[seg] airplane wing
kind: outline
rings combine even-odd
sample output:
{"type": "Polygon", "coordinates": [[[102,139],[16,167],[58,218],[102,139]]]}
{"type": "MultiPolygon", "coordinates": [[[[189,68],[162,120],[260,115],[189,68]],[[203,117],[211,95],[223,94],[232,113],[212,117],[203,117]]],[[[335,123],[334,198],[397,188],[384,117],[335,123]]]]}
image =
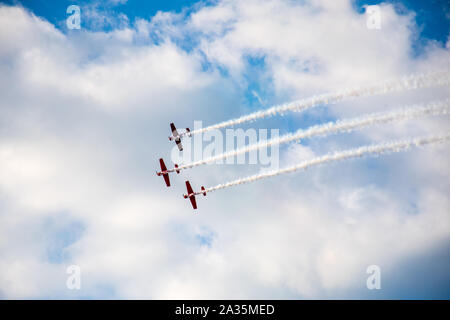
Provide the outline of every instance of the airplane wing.
{"type": "Polygon", "coordinates": [[[163,177],[165,181],[167,187],[170,187],[170,179],[168,174],[163,174],[163,177]]]}
{"type": "Polygon", "coordinates": [[[178,147],[179,151],[183,151],[183,147],[181,143],[180,139],[178,139],[175,141],[178,147]]]}
{"type": "Polygon", "coordinates": [[[186,181],[187,193],[188,195],[194,193],[189,181],[186,181]]]}
{"type": "Polygon", "coordinates": [[[161,172],[160,172],[156,174],[160,175],[162,174],[165,181],[167,187],[171,186],[170,185],[170,181],[169,174],[165,171],[167,171],[167,168],[162,158],[159,159],[160,162],[161,172]]]}
{"type": "Polygon", "coordinates": [[[190,199],[191,203],[193,207],[193,209],[197,209],[197,206],[195,196],[191,196],[190,199]]]}
{"type": "Polygon", "coordinates": [[[161,171],[166,171],[167,169],[167,167],[166,167],[164,162],[162,158],[159,159],[160,163],[161,171]]]}
{"type": "Polygon", "coordinates": [[[189,181],[186,181],[187,195],[185,195],[185,199],[187,197],[189,197],[190,201],[192,205],[193,209],[197,209],[197,206],[194,192],[191,186],[189,181]]]}
{"type": "Polygon", "coordinates": [[[170,125],[173,137],[178,137],[179,135],[175,126],[174,123],[170,123],[170,125]]]}

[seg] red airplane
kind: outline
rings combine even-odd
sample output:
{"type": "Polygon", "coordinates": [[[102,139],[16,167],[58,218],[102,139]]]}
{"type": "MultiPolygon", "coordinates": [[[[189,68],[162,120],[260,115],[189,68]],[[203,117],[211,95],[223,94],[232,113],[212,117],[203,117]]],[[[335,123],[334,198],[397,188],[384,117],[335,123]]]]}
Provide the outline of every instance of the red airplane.
{"type": "Polygon", "coordinates": [[[172,132],[172,136],[169,137],[169,141],[170,141],[174,140],[176,143],[179,149],[179,151],[183,151],[183,147],[181,143],[181,137],[185,135],[191,136],[189,128],[186,128],[186,132],[180,134],[177,130],[174,124],[175,123],[170,123],[171,131],[172,132]]]}
{"type": "Polygon", "coordinates": [[[167,187],[170,187],[170,184],[169,173],[174,172],[176,172],[178,175],[180,172],[180,170],[177,170],[179,165],[175,164],[175,168],[173,169],[168,170],[162,158],[159,159],[161,170],[160,172],[156,171],[156,174],[159,176],[163,175],[163,177],[165,181],[167,187]]]}
{"type": "Polygon", "coordinates": [[[185,199],[189,198],[191,202],[193,209],[197,209],[196,199],[195,196],[201,194],[202,194],[205,196],[206,196],[206,192],[204,186],[201,187],[202,192],[194,192],[191,186],[189,181],[186,181],[187,193],[188,194],[183,194],[183,196],[185,199]]]}

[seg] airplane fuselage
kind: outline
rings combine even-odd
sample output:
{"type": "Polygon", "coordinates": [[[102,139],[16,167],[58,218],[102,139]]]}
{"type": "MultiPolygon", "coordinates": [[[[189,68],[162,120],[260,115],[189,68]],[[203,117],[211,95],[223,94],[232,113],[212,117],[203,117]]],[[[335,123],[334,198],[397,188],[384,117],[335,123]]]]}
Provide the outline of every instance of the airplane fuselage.
{"type": "Polygon", "coordinates": [[[180,142],[181,140],[179,136],[170,136],[169,139],[170,141],[174,140],[176,142],[180,142]]]}

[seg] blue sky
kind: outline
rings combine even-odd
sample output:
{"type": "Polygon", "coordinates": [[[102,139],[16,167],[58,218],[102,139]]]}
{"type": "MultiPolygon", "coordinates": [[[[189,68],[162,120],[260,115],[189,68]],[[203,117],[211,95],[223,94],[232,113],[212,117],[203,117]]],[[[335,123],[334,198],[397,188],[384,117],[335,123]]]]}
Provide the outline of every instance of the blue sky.
{"type": "MultiPolygon", "coordinates": [[[[12,246],[0,245],[0,283],[0,298],[291,298],[448,299],[450,295],[450,267],[449,183],[448,145],[406,153],[351,161],[215,192],[198,200],[200,210],[194,215],[183,199],[184,180],[190,179],[195,187],[212,185],[260,171],[260,165],[214,165],[192,169],[172,178],[172,188],[164,189],[154,173],[159,156],[169,161],[173,145],[167,143],[168,123],[174,121],[179,127],[192,126],[197,119],[209,125],[292,100],[343,88],[449,67],[450,8],[446,1],[384,1],[381,30],[368,30],[365,25],[364,6],[383,3],[378,1],[353,1],[348,8],[345,1],[319,0],[310,7],[299,1],[125,1],[8,1],[0,1],[18,8],[0,7],[0,31],[0,198],[0,231],[12,246]],[[81,265],[84,288],[79,292],[70,292],[64,287],[68,264],[81,265]],[[383,274],[381,291],[368,291],[365,287],[366,265],[379,264],[383,274]],[[82,7],[82,30],[68,30],[65,26],[66,8],[73,3],[82,7]],[[34,20],[22,7],[40,18],[34,20]]],[[[282,134],[323,122],[448,97],[447,86],[361,99],[244,124],[242,129],[279,129],[282,134]]],[[[364,144],[427,134],[448,129],[448,118],[442,117],[291,143],[280,148],[280,165],[291,165],[302,159],[364,144]]]]}
{"type": "Polygon", "coordinates": [[[56,1],[48,0],[33,0],[27,1],[7,0],[1,2],[9,4],[19,4],[24,6],[29,9],[37,15],[43,17],[54,24],[60,26],[58,22],[66,19],[65,10],[68,6],[73,4],[78,5],[81,7],[88,5],[96,4],[100,10],[108,10],[113,13],[123,13],[127,15],[132,22],[135,18],[143,18],[147,19],[155,15],[159,11],[170,11],[179,12],[190,7],[199,1],[184,1],[180,0],[166,1],[161,0],[151,1],[128,0],[124,3],[113,3],[107,0],[101,1],[95,1],[77,0],[73,1],[67,0],[56,1]]]}
{"type": "MultiPolygon", "coordinates": [[[[448,1],[444,0],[423,1],[417,0],[404,0],[402,1],[390,0],[389,3],[393,3],[398,13],[404,14],[410,11],[414,12],[416,15],[415,20],[420,31],[420,36],[414,42],[412,47],[415,53],[418,54],[423,52],[423,48],[427,40],[436,40],[444,46],[449,35],[450,25],[450,5],[448,1]]],[[[358,0],[354,2],[360,11],[366,5],[374,5],[387,1],[365,0],[358,0]]]]}
{"type": "Polygon", "coordinates": [[[442,43],[445,43],[449,34],[450,26],[450,21],[448,17],[450,10],[450,6],[448,1],[442,0],[421,1],[419,0],[404,0],[400,1],[392,0],[388,1],[366,0],[356,0],[355,5],[361,10],[366,5],[375,5],[384,2],[395,4],[397,12],[402,13],[409,11],[415,12],[417,24],[421,30],[420,36],[423,38],[436,40],[442,43]]]}
{"type": "MultiPolygon", "coordinates": [[[[166,1],[160,0],[150,1],[128,0],[124,3],[113,4],[109,1],[61,0],[62,1],[42,0],[30,0],[26,1],[12,0],[2,0],[1,2],[12,5],[19,4],[29,9],[37,15],[43,17],[54,24],[60,27],[58,23],[66,18],[65,9],[70,5],[75,4],[82,7],[87,4],[98,3],[100,9],[108,9],[115,13],[125,13],[131,22],[136,18],[149,18],[156,14],[157,11],[167,11],[180,12],[191,8],[195,5],[206,5],[214,3],[213,1],[186,1],[176,0],[166,1]]],[[[387,1],[371,0],[354,0],[355,9],[362,13],[365,5],[374,5],[382,3],[392,3],[396,5],[396,10],[400,13],[404,13],[408,11],[414,11],[416,15],[416,21],[421,31],[421,38],[437,40],[442,43],[446,43],[450,28],[450,21],[448,18],[450,11],[450,6],[446,0],[434,0],[430,1],[410,0],[391,0],[387,1]]]]}
{"type": "MultiPolygon", "coordinates": [[[[131,0],[123,1],[111,1],[107,0],[87,1],[83,0],[73,1],[65,0],[56,2],[51,0],[32,0],[28,1],[12,0],[0,0],[0,2],[12,5],[19,4],[27,8],[36,15],[42,17],[52,23],[63,32],[68,32],[64,20],[68,17],[64,10],[70,5],[75,4],[81,7],[94,6],[97,11],[116,17],[120,14],[125,14],[131,23],[140,18],[149,19],[159,11],[164,12],[183,12],[188,15],[198,7],[213,5],[214,1],[146,1],[131,0]]],[[[413,39],[411,48],[413,56],[423,54],[423,50],[429,40],[437,41],[440,45],[445,46],[450,31],[450,6],[446,0],[421,1],[417,0],[391,0],[387,1],[369,0],[355,0],[353,3],[356,11],[363,14],[365,6],[383,3],[392,3],[397,13],[402,14],[414,13],[419,32],[419,38],[413,39]]],[[[264,57],[248,56],[247,71],[246,76],[249,84],[244,93],[245,103],[256,108],[261,104],[259,97],[267,104],[278,102],[273,100],[267,89],[259,80],[255,81],[251,77],[264,67],[264,57]],[[258,94],[259,98],[254,95],[258,94]]],[[[85,23],[84,28],[95,30],[109,31],[118,26],[109,24],[99,26],[85,23]]],[[[192,49],[192,38],[181,39],[180,45],[187,50],[192,49]]],[[[227,70],[221,70],[226,74],[227,70]]]]}

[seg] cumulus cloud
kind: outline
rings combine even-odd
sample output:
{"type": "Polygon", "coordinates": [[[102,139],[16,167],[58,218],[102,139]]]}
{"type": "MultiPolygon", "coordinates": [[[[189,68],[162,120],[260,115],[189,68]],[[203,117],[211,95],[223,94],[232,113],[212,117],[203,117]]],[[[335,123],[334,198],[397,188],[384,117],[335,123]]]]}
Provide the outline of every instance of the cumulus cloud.
{"type": "MultiPolygon", "coordinates": [[[[421,56],[411,54],[411,43],[417,32],[413,14],[398,15],[390,4],[382,4],[382,30],[366,29],[366,15],[357,13],[349,1],[320,1],[296,3],[289,1],[223,1],[205,7],[199,6],[191,13],[158,13],[150,20],[127,21],[107,32],[96,29],[65,33],[20,7],[0,6],[0,296],[10,298],[65,297],[172,298],[298,298],[350,296],[365,284],[367,265],[378,263],[387,274],[405,259],[443,245],[449,238],[449,148],[445,145],[375,159],[357,160],[226,190],[199,198],[199,211],[195,215],[182,197],[184,179],[189,179],[196,187],[216,184],[257,169],[253,166],[205,166],[173,178],[173,188],[165,190],[161,179],[154,174],[159,156],[169,157],[171,145],[167,142],[168,124],[172,121],[184,127],[201,118],[208,125],[245,113],[242,101],[249,84],[250,59],[259,59],[263,71],[255,80],[261,80],[261,99],[277,102],[409,74],[449,67],[448,47],[429,42],[421,56]],[[67,265],[79,264],[82,274],[82,291],[70,291],[65,287],[67,265]]],[[[282,164],[287,165],[328,152],[369,142],[446,131],[449,119],[442,117],[371,129],[286,147],[281,154],[282,164]]],[[[345,117],[448,96],[447,88],[435,88],[337,104],[309,114],[313,119],[345,117]]],[[[295,128],[306,121],[299,114],[290,117],[295,128]]],[[[275,119],[262,125],[283,125],[275,119]]]]}

